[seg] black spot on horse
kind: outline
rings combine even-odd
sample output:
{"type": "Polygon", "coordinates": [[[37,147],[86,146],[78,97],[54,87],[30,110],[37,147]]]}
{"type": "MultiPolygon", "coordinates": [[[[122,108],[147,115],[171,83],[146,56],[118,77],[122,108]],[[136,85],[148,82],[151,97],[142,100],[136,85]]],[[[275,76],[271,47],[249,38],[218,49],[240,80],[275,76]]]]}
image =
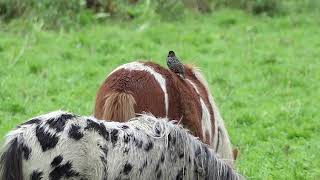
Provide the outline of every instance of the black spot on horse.
{"type": "Polygon", "coordinates": [[[22,150],[21,146],[18,142],[18,138],[15,138],[9,142],[8,145],[8,149],[2,153],[0,160],[1,168],[1,179],[8,180],[23,179],[22,168],[22,158],[21,153],[22,155],[22,150]]]}
{"type": "Polygon", "coordinates": [[[178,174],[176,176],[176,180],[182,180],[184,175],[184,170],[182,169],[180,170],[179,170],[178,174]]]}
{"type": "Polygon", "coordinates": [[[165,159],[164,153],[162,152],[161,156],[160,161],[163,163],[165,159]]]}
{"type": "Polygon", "coordinates": [[[149,141],[145,146],[144,148],[146,152],[147,150],[147,152],[152,149],[154,144],[153,143],[153,142],[149,140],[149,141]]]}
{"type": "Polygon", "coordinates": [[[109,133],[106,129],[105,125],[103,123],[99,123],[89,119],[87,119],[87,126],[83,129],[86,130],[93,130],[97,132],[98,132],[98,134],[102,136],[102,137],[108,141],[109,141],[109,133]]]}
{"type": "Polygon", "coordinates": [[[156,175],[157,180],[158,179],[161,179],[162,175],[162,170],[159,170],[156,175]]]}
{"type": "Polygon", "coordinates": [[[124,154],[128,154],[128,153],[130,149],[127,147],[126,146],[123,152],[124,154]]]}
{"type": "Polygon", "coordinates": [[[68,178],[75,177],[79,176],[79,173],[73,170],[72,169],[72,165],[70,161],[67,162],[67,163],[63,165],[59,165],[54,168],[49,174],[50,180],[58,180],[62,178],[63,177],[68,178]]]}
{"type": "Polygon", "coordinates": [[[105,157],[107,157],[108,153],[108,150],[106,146],[99,145],[99,147],[103,152],[105,157]]]}
{"type": "Polygon", "coordinates": [[[33,180],[41,180],[42,178],[43,172],[42,171],[34,170],[30,175],[30,179],[33,180]]]}
{"type": "Polygon", "coordinates": [[[47,125],[48,123],[49,127],[54,129],[58,132],[64,131],[63,130],[65,126],[65,123],[70,119],[74,118],[75,116],[76,115],[68,114],[61,114],[60,117],[56,118],[52,118],[48,120],[47,121],[47,125]]]}
{"type": "Polygon", "coordinates": [[[155,129],[155,135],[156,137],[160,137],[160,133],[161,133],[160,129],[156,128],[155,129]]]}
{"type": "Polygon", "coordinates": [[[123,138],[123,142],[127,144],[129,141],[129,136],[126,134],[124,134],[123,138]]]}
{"type": "Polygon", "coordinates": [[[73,124],[69,130],[68,135],[69,137],[76,140],[79,140],[85,135],[81,132],[80,131],[81,127],[77,125],[75,125],[73,124]]]}
{"type": "Polygon", "coordinates": [[[62,155],[59,155],[55,157],[51,163],[51,167],[55,167],[59,165],[60,165],[60,164],[63,160],[63,159],[62,155]]]}
{"type": "Polygon", "coordinates": [[[25,161],[26,160],[28,160],[30,156],[31,150],[32,152],[31,148],[30,148],[27,146],[23,144],[22,147],[22,149],[25,161]]]}
{"type": "Polygon", "coordinates": [[[126,175],[128,175],[132,169],[133,168],[131,164],[127,162],[124,166],[123,173],[126,175]]]}
{"type": "Polygon", "coordinates": [[[138,138],[133,138],[133,142],[135,143],[136,147],[141,148],[142,148],[143,143],[142,140],[136,139],[138,138]]]}
{"type": "Polygon", "coordinates": [[[114,145],[117,141],[118,139],[118,132],[120,132],[116,129],[113,129],[110,134],[111,134],[111,141],[114,145]]]}
{"type": "Polygon", "coordinates": [[[122,125],[121,128],[122,129],[128,129],[130,127],[126,125],[122,125]]]}
{"type": "Polygon", "coordinates": [[[125,144],[126,143],[127,144],[130,140],[134,138],[132,134],[129,134],[125,132],[123,136],[123,140],[125,144]]]}
{"type": "Polygon", "coordinates": [[[159,126],[156,126],[155,129],[155,135],[156,137],[160,137],[160,135],[161,131],[159,126]]]}
{"type": "Polygon", "coordinates": [[[59,140],[59,138],[58,136],[54,134],[50,134],[50,133],[45,131],[44,127],[41,127],[37,126],[36,129],[36,136],[41,146],[43,151],[46,151],[55,147],[59,140]]]}
{"type": "Polygon", "coordinates": [[[176,141],[176,137],[171,135],[171,132],[168,136],[168,140],[169,144],[172,143],[170,144],[175,145],[176,141]]]}
{"type": "Polygon", "coordinates": [[[181,153],[180,151],[178,155],[181,160],[184,156],[184,152],[182,150],[181,153]]]}
{"type": "MultiPolygon", "coordinates": [[[[21,124],[20,126],[25,125],[36,124],[40,124],[41,122],[41,120],[36,118],[35,118],[33,119],[32,119],[28,121],[21,124]]],[[[19,127],[19,126],[18,125],[18,127],[19,127]]]]}

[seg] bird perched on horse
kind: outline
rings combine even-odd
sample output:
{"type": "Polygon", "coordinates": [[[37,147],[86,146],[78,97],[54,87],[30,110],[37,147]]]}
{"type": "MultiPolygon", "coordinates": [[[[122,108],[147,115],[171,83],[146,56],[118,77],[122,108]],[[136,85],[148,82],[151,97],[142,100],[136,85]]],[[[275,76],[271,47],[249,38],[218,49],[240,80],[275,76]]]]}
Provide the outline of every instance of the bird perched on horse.
{"type": "Polygon", "coordinates": [[[167,65],[171,71],[175,72],[177,74],[182,78],[184,79],[185,77],[185,73],[183,64],[182,64],[176,56],[174,52],[175,51],[169,51],[167,58],[167,65]]]}

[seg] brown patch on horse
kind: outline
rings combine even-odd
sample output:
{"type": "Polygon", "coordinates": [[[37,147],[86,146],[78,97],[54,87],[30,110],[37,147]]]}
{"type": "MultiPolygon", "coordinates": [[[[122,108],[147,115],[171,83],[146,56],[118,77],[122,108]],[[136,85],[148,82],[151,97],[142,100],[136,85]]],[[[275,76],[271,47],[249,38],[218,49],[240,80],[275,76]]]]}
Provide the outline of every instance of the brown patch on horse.
{"type": "MultiPolygon", "coordinates": [[[[132,96],[135,103],[134,108],[134,112],[136,113],[151,112],[154,116],[159,117],[165,117],[164,95],[158,83],[153,76],[149,73],[145,71],[119,69],[107,77],[107,79],[103,83],[98,91],[96,98],[95,112],[94,114],[96,118],[100,119],[104,119],[103,114],[104,110],[103,107],[107,108],[105,105],[107,99],[105,97],[111,92],[117,92],[118,97],[122,93],[129,94],[132,96]]],[[[120,109],[112,108],[111,113],[117,113],[115,111],[120,109]]],[[[130,118],[124,119],[126,122],[130,118]]],[[[117,121],[117,119],[109,119],[112,120],[117,121]]]]}
{"type": "Polygon", "coordinates": [[[188,128],[192,134],[198,137],[203,140],[203,137],[201,123],[202,115],[200,99],[197,93],[192,86],[184,80],[179,77],[173,72],[160,66],[160,65],[150,62],[140,62],[145,65],[150,67],[160,74],[164,77],[166,81],[166,85],[168,96],[168,118],[171,119],[180,120],[184,127],[188,128]]]}

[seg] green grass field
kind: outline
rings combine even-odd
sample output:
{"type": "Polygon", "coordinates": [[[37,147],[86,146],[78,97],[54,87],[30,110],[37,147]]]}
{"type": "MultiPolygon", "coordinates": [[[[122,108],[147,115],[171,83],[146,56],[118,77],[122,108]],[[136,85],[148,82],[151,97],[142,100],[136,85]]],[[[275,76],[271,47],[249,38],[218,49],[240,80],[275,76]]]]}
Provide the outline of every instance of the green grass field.
{"type": "Polygon", "coordinates": [[[14,21],[8,25],[0,24],[0,133],[1,137],[18,124],[36,115],[59,109],[70,111],[82,115],[92,114],[95,94],[100,84],[112,69],[124,63],[139,59],[151,60],[165,66],[165,60],[168,50],[174,50],[184,63],[191,63],[201,68],[210,84],[214,96],[227,125],[233,144],[239,148],[240,152],[236,168],[249,179],[320,179],[320,122],[318,116],[320,97],[320,23],[319,16],[314,14],[298,14],[274,17],[254,16],[235,10],[220,10],[208,15],[189,15],[182,21],[162,21],[156,18],[144,21],[93,23],[72,30],[44,30],[41,23],[25,24],[14,21]]]}

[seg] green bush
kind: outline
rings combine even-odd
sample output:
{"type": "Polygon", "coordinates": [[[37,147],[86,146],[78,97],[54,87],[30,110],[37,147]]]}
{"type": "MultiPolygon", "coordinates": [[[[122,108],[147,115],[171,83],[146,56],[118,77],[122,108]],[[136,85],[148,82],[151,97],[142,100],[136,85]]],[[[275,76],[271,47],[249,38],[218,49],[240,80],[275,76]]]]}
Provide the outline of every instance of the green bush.
{"type": "Polygon", "coordinates": [[[149,18],[156,14],[167,20],[179,20],[184,16],[186,9],[192,9],[203,13],[208,12],[213,8],[238,8],[254,14],[265,14],[271,16],[288,12],[293,12],[310,11],[315,10],[319,11],[320,4],[319,0],[159,0],[155,1],[149,0],[0,0],[0,20],[8,21],[14,18],[21,17],[34,21],[39,21],[47,27],[58,27],[68,25],[87,24],[96,19],[103,20],[110,17],[124,19],[131,19],[140,17],[149,18]],[[87,5],[93,3],[89,6],[87,5]]]}
{"type": "Polygon", "coordinates": [[[250,12],[254,14],[266,14],[271,16],[282,13],[284,12],[282,6],[282,1],[280,0],[213,0],[213,3],[215,7],[224,7],[239,8],[250,12]]]}
{"type": "Polygon", "coordinates": [[[65,23],[68,21],[70,22],[74,21],[77,17],[83,5],[83,1],[75,0],[40,0],[42,1],[36,0],[0,0],[0,18],[6,21],[16,17],[21,17],[21,16],[43,21],[51,24],[52,25],[57,25],[65,23]]]}
{"type": "Polygon", "coordinates": [[[22,15],[29,9],[33,6],[33,3],[31,1],[17,0],[0,0],[0,15],[2,18],[3,19],[8,20],[22,15]]]}

